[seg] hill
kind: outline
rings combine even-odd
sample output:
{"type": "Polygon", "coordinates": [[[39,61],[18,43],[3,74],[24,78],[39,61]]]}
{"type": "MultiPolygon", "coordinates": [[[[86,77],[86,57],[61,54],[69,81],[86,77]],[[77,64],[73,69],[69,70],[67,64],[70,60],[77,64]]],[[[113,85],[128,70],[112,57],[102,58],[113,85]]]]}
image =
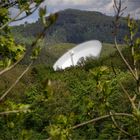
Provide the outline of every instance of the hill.
{"type": "MultiPolygon", "coordinates": [[[[110,16],[107,16],[101,13],[92,11],[83,11],[71,9],[66,9],[68,10],[61,11],[60,10],[58,19],[54,25],[50,28],[46,34],[46,38],[47,42],[51,43],[58,42],[78,43],[89,40],[93,39],[97,39],[103,42],[112,43],[113,41],[113,37],[112,33],[113,29],[113,25],[112,23],[114,20],[114,18],[110,16]]],[[[40,21],[39,19],[36,23],[29,24],[13,27],[13,31],[17,36],[17,34],[21,34],[25,37],[33,37],[37,35],[42,30],[42,26],[40,21]]],[[[118,40],[120,43],[123,42],[123,39],[127,32],[126,20],[123,17],[120,22],[120,27],[119,25],[120,31],[118,36],[118,40]]]]}

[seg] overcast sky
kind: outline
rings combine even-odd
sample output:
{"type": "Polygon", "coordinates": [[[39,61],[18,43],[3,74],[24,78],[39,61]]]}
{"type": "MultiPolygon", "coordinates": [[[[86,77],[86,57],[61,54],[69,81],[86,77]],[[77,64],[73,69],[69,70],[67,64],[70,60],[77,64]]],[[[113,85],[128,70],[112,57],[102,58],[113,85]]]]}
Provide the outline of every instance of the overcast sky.
{"type": "MultiPolygon", "coordinates": [[[[92,11],[98,11],[104,13],[108,15],[114,15],[113,4],[113,0],[45,0],[45,1],[42,5],[42,6],[47,5],[48,11],[50,13],[65,9],[69,8],[85,10],[92,11]]],[[[138,18],[140,19],[140,0],[122,0],[123,2],[123,7],[127,6],[127,9],[126,9],[124,14],[126,15],[131,14],[133,17],[138,18]]],[[[37,20],[38,18],[38,12],[35,12],[34,14],[30,16],[26,19],[28,22],[32,22],[37,20]]],[[[14,15],[16,15],[17,11],[16,9],[12,9],[13,16],[14,15]]],[[[18,23],[22,23],[26,20],[18,22],[18,23]]]]}

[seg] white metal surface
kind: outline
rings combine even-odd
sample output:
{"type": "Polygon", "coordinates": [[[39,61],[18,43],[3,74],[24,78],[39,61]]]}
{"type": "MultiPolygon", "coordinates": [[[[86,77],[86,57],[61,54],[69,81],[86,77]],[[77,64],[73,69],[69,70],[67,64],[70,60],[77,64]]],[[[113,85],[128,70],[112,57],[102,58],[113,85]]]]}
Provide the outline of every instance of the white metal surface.
{"type": "Polygon", "coordinates": [[[91,57],[97,58],[101,55],[100,54],[102,47],[102,45],[100,41],[96,40],[90,40],[92,41],[88,41],[80,44],[75,47],[67,52],[58,59],[53,66],[54,70],[61,69],[65,69],[65,68],[77,65],[77,64],[79,60],[79,59],[88,57],[92,56],[91,57]]]}

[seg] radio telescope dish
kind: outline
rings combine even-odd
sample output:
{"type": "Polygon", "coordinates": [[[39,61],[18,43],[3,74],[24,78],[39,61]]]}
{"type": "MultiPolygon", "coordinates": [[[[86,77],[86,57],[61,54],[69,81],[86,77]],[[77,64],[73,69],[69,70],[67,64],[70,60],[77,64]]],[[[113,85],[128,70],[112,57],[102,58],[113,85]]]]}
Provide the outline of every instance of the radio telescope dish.
{"type": "Polygon", "coordinates": [[[55,70],[62,69],[68,68],[66,67],[76,66],[78,62],[80,59],[81,58],[92,57],[97,58],[101,55],[100,54],[102,47],[102,45],[100,41],[96,40],[90,40],[92,41],[88,41],[80,44],[75,47],[67,52],[58,59],[53,66],[54,71],[55,70]]]}

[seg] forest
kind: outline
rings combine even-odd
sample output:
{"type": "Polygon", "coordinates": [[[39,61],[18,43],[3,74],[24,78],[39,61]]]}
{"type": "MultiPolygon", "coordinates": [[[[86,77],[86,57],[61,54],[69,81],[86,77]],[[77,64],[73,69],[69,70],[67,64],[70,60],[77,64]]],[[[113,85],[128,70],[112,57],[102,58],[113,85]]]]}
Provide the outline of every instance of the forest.
{"type": "Polygon", "coordinates": [[[122,17],[123,11],[126,9],[122,7],[121,1],[114,0],[115,17],[111,17],[98,12],[92,12],[69,9],[52,14],[46,17],[46,7],[39,7],[43,0],[34,0],[29,2],[22,0],[15,1],[2,0],[0,3],[0,140],[107,140],[116,140],[127,139],[136,140],[140,139],[140,29],[139,25],[140,21],[129,17],[122,17]],[[73,47],[82,42],[90,39],[97,39],[102,42],[103,48],[99,59],[89,58],[83,61],[79,61],[77,66],[68,68],[64,70],[54,71],[52,66],[59,57],[73,47]],[[13,6],[17,6],[21,12],[17,16],[24,11],[26,13],[25,18],[32,14],[38,7],[40,19],[34,23],[27,23],[23,25],[15,26],[8,26],[13,21],[22,19],[18,18],[10,18],[8,9],[13,6]],[[29,6],[34,2],[34,7],[29,6]]]}

